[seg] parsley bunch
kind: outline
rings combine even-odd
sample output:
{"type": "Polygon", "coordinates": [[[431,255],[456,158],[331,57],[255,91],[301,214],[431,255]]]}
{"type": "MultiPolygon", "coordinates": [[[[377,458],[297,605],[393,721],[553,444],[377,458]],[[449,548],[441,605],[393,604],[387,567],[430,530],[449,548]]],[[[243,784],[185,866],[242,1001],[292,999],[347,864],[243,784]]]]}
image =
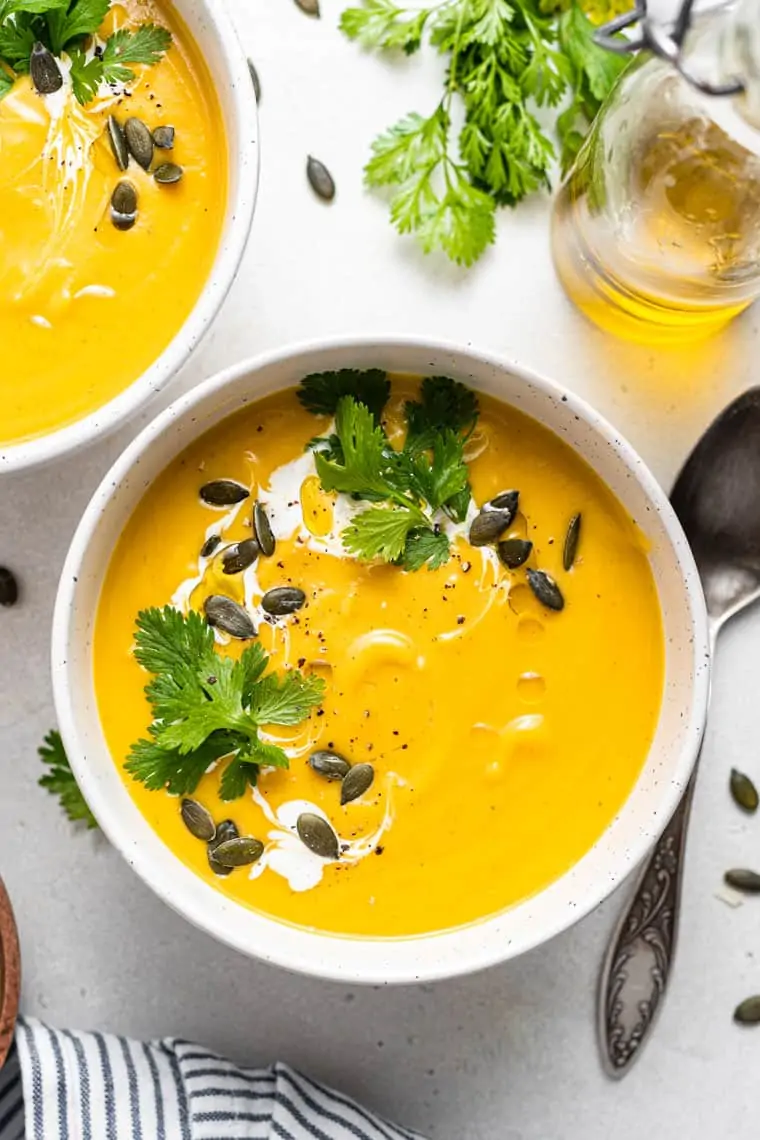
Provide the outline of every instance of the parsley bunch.
{"type": "MultiPolygon", "coordinates": [[[[556,119],[563,169],[570,164],[595,114],[625,64],[625,60],[598,47],[592,40],[594,27],[576,0],[445,0],[428,7],[411,9],[390,0],[362,0],[362,6],[344,10],[340,24],[345,34],[367,48],[415,53],[427,34],[430,44],[447,58],[448,67],[443,96],[430,115],[408,114],[374,141],[364,177],[369,188],[389,188],[391,220],[399,232],[415,234],[425,252],[440,248],[455,262],[470,266],[495,239],[495,206],[514,205],[528,194],[547,185],[555,148],[532,111],[535,106],[556,106],[569,94],[571,103],[556,119]],[[465,119],[456,141],[452,123],[455,98],[465,119]]],[[[599,19],[614,13],[618,0],[608,0],[599,19]]]]}
{"type": "Polygon", "coordinates": [[[70,62],[70,76],[74,94],[80,104],[86,104],[94,97],[101,82],[112,84],[130,82],[136,77],[131,65],[158,63],[171,44],[171,34],[166,28],[147,23],[135,29],[121,28],[106,39],[104,46],[88,58],[84,49],[85,40],[97,33],[110,9],[112,0],[0,0],[0,99],[9,92],[17,76],[28,73],[32,49],[35,43],[41,43],[55,56],[66,54],[70,62]]]}
{"type": "Polygon", "coordinates": [[[327,491],[338,491],[376,504],[358,513],[341,535],[346,550],[363,560],[380,559],[401,564],[406,570],[437,569],[450,557],[450,541],[434,520],[438,510],[457,522],[465,520],[471,495],[463,447],[476,422],[479,408],[473,391],[447,377],[428,377],[422,383],[419,401],[406,402],[407,433],[403,449],[393,448],[379,420],[391,389],[386,374],[377,370],[361,373],[349,371],[317,374],[304,379],[298,394],[303,405],[317,414],[335,414],[335,432],[311,441],[321,485],[327,491]]]}
{"type": "Polygon", "coordinates": [[[39,785],[58,797],[62,808],[69,820],[73,822],[83,822],[88,829],[96,829],[98,824],[80,790],[70,766],[59,731],[52,730],[45,736],[43,745],[38,749],[39,757],[49,770],[39,780],[39,785]]]}
{"type": "Polygon", "coordinates": [[[151,791],[164,788],[177,795],[191,794],[211,765],[226,760],[219,791],[223,800],[240,798],[248,785],[255,785],[261,766],[288,768],[288,758],[281,748],[260,738],[259,731],[264,725],[299,725],[321,701],[325,682],[294,670],[279,674],[266,671],[270,659],[257,641],[245,648],[238,660],[217,653],[213,631],[200,615],[192,611],[186,616],[170,607],[145,609],[137,617],[135,659],[154,676],[145,689],[154,718],[148,730],[149,737],[134,744],[124,768],[151,791]]]}

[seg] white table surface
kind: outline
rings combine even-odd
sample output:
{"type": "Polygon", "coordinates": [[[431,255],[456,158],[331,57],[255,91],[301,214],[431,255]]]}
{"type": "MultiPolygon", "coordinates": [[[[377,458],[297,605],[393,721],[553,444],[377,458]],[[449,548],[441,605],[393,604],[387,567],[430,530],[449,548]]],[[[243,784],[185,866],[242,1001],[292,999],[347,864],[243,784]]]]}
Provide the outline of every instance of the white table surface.
{"type": "MultiPolygon", "coordinates": [[[[23,1009],[53,1022],[147,1036],[173,1034],[198,1039],[249,1064],[283,1058],[437,1140],[670,1140],[756,1140],[760,1030],[739,1030],[730,1020],[735,1003],[760,988],[760,899],[733,909],[715,897],[726,866],[760,866],[760,820],[745,820],[730,802],[725,788],[732,763],[760,777],[759,612],[737,621],[721,639],[712,713],[691,834],[678,970],[654,1041],[624,1084],[611,1084],[601,1076],[592,1029],[597,965],[622,893],[573,930],[522,959],[470,978],[418,988],[359,989],[302,979],[241,957],[185,924],[150,893],[101,837],[73,832],[53,799],[38,788],[37,745],[54,720],[49,682],[48,635],[57,576],[78,516],[101,476],[136,429],[134,425],[79,456],[34,473],[4,478],[0,498],[0,562],[16,567],[23,584],[23,603],[0,614],[0,864],[19,919],[24,967],[23,1009]]],[[[618,343],[587,324],[564,297],[554,277],[548,246],[548,200],[535,199],[500,217],[498,245],[469,273],[420,254],[390,229],[384,203],[363,193],[360,174],[372,135],[411,109],[427,110],[436,98],[437,62],[420,58],[391,65],[364,56],[336,30],[342,0],[323,0],[323,20],[306,19],[291,0],[234,0],[235,18],[262,80],[262,176],[258,211],[243,268],[211,335],[164,400],[244,355],[314,336],[353,333],[411,333],[450,338],[496,351],[554,377],[591,401],[625,432],[667,486],[701,429],[726,402],[755,379],[758,315],[752,311],[718,339],[690,350],[656,351],[618,343]],[[320,156],[335,174],[339,195],[331,208],[315,200],[304,181],[306,153],[320,156]]]]}

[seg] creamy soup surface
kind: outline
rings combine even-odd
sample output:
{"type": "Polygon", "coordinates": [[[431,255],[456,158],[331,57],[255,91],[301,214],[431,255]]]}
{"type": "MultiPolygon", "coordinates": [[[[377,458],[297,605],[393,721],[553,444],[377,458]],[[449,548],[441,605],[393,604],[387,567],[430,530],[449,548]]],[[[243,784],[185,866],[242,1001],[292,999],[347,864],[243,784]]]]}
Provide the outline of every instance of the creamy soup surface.
{"type": "MultiPolygon", "coordinates": [[[[248,607],[274,668],[296,668],[325,678],[325,700],[300,726],[271,731],[290,754],[289,770],[262,770],[256,789],[227,804],[220,799],[218,766],[204,776],[193,796],[218,821],[233,819],[241,835],[258,837],[266,847],[262,860],[224,876],[213,874],[205,848],[182,823],[179,798],[123,777],[139,809],[173,852],[203,878],[244,905],[291,923],[351,935],[402,936],[447,929],[493,914],[543,889],[582,857],[610,824],[641,772],[657,724],[663,688],[664,648],[659,605],[642,532],[592,470],[554,434],[519,412],[481,395],[478,426],[466,446],[473,497],[470,514],[507,487],[519,489],[519,509],[508,535],[534,542],[528,563],[510,571],[489,547],[472,547],[465,526],[451,526],[452,558],[437,570],[406,571],[395,565],[361,562],[346,554],[338,533],[342,508],[320,487],[307,441],[330,430],[329,417],[314,417],[289,390],[267,397],[219,425],[180,455],[147,491],[116,547],[103,588],[96,625],[94,667],[102,724],[117,766],[151,720],[143,690],[147,677],[132,655],[136,613],[166,603],[202,611],[205,597],[221,593],[248,607]],[[220,534],[223,544],[251,537],[252,504],[257,498],[267,509],[277,541],[275,553],[236,576],[222,572],[219,550],[206,559],[198,555],[209,535],[220,534]],[[341,807],[339,786],[311,769],[308,758],[317,749],[333,750],[352,764],[371,763],[375,781],[361,797],[341,807]],[[339,861],[321,859],[299,843],[294,819],[305,806],[328,819],[344,847],[339,861]],[[304,589],[307,605],[289,617],[266,620],[258,605],[264,592],[283,585],[304,589]],[[198,498],[200,485],[215,479],[237,479],[252,495],[233,507],[212,509],[198,498]],[[565,609],[556,613],[540,603],[526,581],[529,567],[544,569],[562,589],[565,609]],[[562,569],[568,522],[579,512],[583,524],[571,570],[562,569]]],[[[383,420],[395,445],[403,435],[403,404],[420,389],[416,378],[395,377],[383,420]]],[[[238,657],[245,643],[232,640],[218,651],[238,657]]]]}

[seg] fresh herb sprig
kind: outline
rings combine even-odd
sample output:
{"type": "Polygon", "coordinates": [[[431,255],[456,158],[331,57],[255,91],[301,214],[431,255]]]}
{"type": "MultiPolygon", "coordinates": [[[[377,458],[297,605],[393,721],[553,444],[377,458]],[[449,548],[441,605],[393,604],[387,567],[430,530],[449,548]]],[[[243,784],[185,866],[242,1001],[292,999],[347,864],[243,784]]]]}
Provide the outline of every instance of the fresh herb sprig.
{"type": "Polygon", "coordinates": [[[52,729],[45,737],[43,745],[38,749],[39,757],[49,770],[39,780],[39,785],[58,797],[62,808],[69,820],[73,822],[83,822],[87,829],[96,829],[98,825],[75,779],[59,732],[52,729]]]}
{"type": "Polygon", "coordinates": [[[40,43],[55,56],[67,55],[70,65],[70,76],[73,92],[80,104],[86,104],[95,96],[101,84],[129,83],[135,79],[134,64],[152,65],[158,62],[171,45],[171,33],[164,27],[148,23],[134,29],[120,28],[106,39],[101,49],[92,54],[85,52],[85,40],[98,32],[111,7],[111,0],[0,0],[0,99],[10,91],[17,76],[29,72],[31,54],[35,43],[40,43]]]}
{"type": "Polygon", "coordinates": [[[397,451],[391,444],[379,420],[391,389],[386,374],[375,369],[364,373],[345,371],[306,377],[298,393],[303,405],[317,414],[335,414],[335,430],[331,435],[310,441],[322,488],[376,504],[357,514],[341,535],[345,548],[359,559],[398,562],[407,570],[436,569],[450,558],[450,541],[434,518],[440,510],[457,522],[465,519],[470,499],[469,477],[463,447],[477,420],[478,406],[474,392],[447,377],[428,377],[422,383],[419,400],[405,403],[407,430],[404,447],[397,451]]]}
{"type": "Polygon", "coordinates": [[[147,738],[134,743],[124,768],[151,791],[163,788],[177,795],[192,794],[210,765],[226,761],[220,780],[220,797],[230,801],[243,795],[248,785],[255,786],[261,767],[288,768],[288,758],[282,748],[261,739],[260,729],[269,725],[298,726],[322,700],[324,681],[295,670],[282,673],[266,672],[270,660],[258,641],[246,647],[237,661],[216,651],[213,631],[200,615],[192,611],[186,616],[169,606],[144,610],[137,616],[135,659],[153,676],[145,690],[154,717],[147,738]]]}
{"type": "MultiPolygon", "coordinates": [[[[361,6],[348,8],[341,16],[342,31],[368,49],[415,53],[425,38],[448,62],[443,96],[429,115],[408,114],[374,141],[364,177],[368,187],[389,189],[391,220],[401,234],[414,234],[425,252],[440,248],[456,263],[472,265],[495,239],[495,207],[515,204],[528,194],[548,185],[555,148],[531,109],[536,105],[556,107],[569,91],[571,103],[556,119],[563,168],[568,167],[599,107],[625,65],[625,59],[600,49],[592,40],[594,26],[577,0],[449,0],[421,8],[411,8],[391,0],[361,0],[361,6]],[[457,140],[454,136],[455,103],[459,103],[465,119],[457,140]]],[[[617,0],[604,0],[594,15],[600,21],[617,10],[617,0]]]]}

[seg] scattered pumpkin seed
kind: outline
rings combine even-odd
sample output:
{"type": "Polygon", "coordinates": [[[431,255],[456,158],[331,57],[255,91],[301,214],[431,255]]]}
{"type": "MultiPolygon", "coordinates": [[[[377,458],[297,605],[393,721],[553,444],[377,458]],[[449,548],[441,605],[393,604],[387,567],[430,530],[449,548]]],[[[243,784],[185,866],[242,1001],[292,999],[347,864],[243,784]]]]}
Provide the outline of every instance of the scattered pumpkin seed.
{"type": "Polygon", "coordinates": [[[114,212],[124,215],[135,214],[137,209],[137,192],[133,184],[129,181],[125,179],[118,182],[111,196],[111,205],[114,212]]]}
{"type": "Polygon", "coordinates": [[[14,574],[7,567],[0,567],[0,605],[7,607],[15,605],[18,600],[19,592],[17,580],[14,574]]]}
{"type": "Polygon", "coordinates": [[[276,544],[267,513],[261,503],[256,502],[253,514],[253,530],[262,552],[265,556],[270,557],[274,552],[276,544]]]}
{"type": "Polygon", "coordinates": [[[724,881],[730,886],[740,891],[747,893],[760,893],[760,874],[751,870],[743,869],[733,869],[726,872],[724,876],[724,881]]]}
{"type": "Polygon", "coordinates": [[[42,95],[52,94],[60,89],[63,84],[63,78],[57,62],[52,53],[41,42],[36,41],[33,45],[29,61],[29,67],[32,81],[36,91],[42,95]]]}
{"type": "Polygon", "coordinates": [[[235,505],[249,497],[250,491],[241,484],[233,480],[225,479],[219,479],[207,483],[200,488],[200,496],[202,501],[208,505],[218,507],[224,507],[235,505]]]}
{"type": "Polygon", "coordinates": [[[549,609],[558,612],[564,609],[564,599],[559,587],[554,579],[546,571],[527,569],[527,576],[528,582],[536,598],[549,609]]]}
{"type": "Polygon", "coordinates": [[[469,533],[469,540],[472,545],[477,547],[484,546],[496,541],[512,523],[514,516],[514,512],[508,509],[494,509],[484,508],[473,520],[469,533]]]}
{"type": "Polygon", "coordinates": [[[734,1012],[734,1021],[740,1024],[749,1025],[760,1024],[760,995],[755,995],[746,999],[737,1006],[734,1012]]]}
{"type": "Polygon", "coordinates": [[[499,541],[497,548],[500,560],[508,569],[516,569],[523,565],[530,555],[533,548],[532,542],[517,538],[499,541]]]}
{"type": "Polygon", "coordinates": [[[213,818],[206,808],[195,800],[185,797],[181,802],[181,817],[187,828],[194,837],[205,842],[210,842],[215,838],[216,828],[213,818]]]}
{"type": "Polygon", "coordinates": [[[129,117],[124,124],[125,139],[130,153],[144,170],[149,170],[153,157],[153,139],[150,131],[143,121],[135,117],[129,117]]]}
{"type": "Polygon", "coordinates": [[[208,862],[213,872],[220,876],[226,876],[231,873],[232,868],[224,866],[216,860],[215,853],[216,848],[222,843],[238,837],[239,834],[238,829],[233,820],[228,819],[223,821],[217,826],[215,839],[208,843],[207,852],[208,862]]]}
{"type": "Polygon", "coordinates": [[[111,208],[110,216],[112,223],[117,230],[124,231],[128,231],[135,225],[137,217],[136,213],[123,214],[111,208]]]}
{"type": "Polygon", "coordinates": [[[747,775],[733,768],[730,775],[730,788],[731,794],[736,804],[748,813],[754,813],[758,807],[758,792],[752,780],[747,775]]]}
{"type": "Polygon", "coordinates": [[[214,849],[214,859],[224,867],[234,868],[253,864],[260,859],[264,851],[264,844],[258,839],[251,837],[235,837],[216,845],[214,849]]]}
{"type": "Polygon", "coordinates": [[[170,125],[160,125],[153,132],[153,140],[154,146],[160,149],[170,150],[173,149],[175,140],[175,128],[170,125]]]}
{"type": "Polygon", "coordinates": [[[374,769],[372,765],[367,763],[360,763],[352,767],[343,780],[341,790],[341,804],[344,805],[357,799],[365,793],[373,783],[374,777],[374,769]]]}
{"type": "Polygon", "coordinates": [[[265,612],[272,616],[284,616],[292,614],[299,610],[305,604],[306,595],[301,589],[293,587],[276,587],[266,592],[262,598],[261,605],[265,612]]]}
{"type": "Polygon", "coordinates": [[[329,780],[343,780],[352,767],[347,760],[339,754],[329,750],[318,750],[311,754],[309,763],[313,770],[329,780]]]}
{"type": "Polygon", "coordinates": [[[511,512],[513,519],[517,512],[519,499],[519,492],[515,490],[507,490],[500,493],[483,505],[483,510],[506,510],[511,512]]]}
{"type": "Polygon", "coordinates": [[[221,595],[211,595],[205,600],[204,611],[208,624],[219,629],[237,639],[248,640],[256,637],[256,631],[251,619],[243,607],[227,596],[221,595]]]}
{"type": "Polygon", "coordinates": [[[298,7],[306,14],[318,18],[320,17],[320,11],[319,0],[295,0],[298,7]]]}
{"type": "Polygon", "coordinates": [[[581,523],[582,517],[580,513],[576,513],[572,518],[569,524],[565,539],[563,551],[563,567],[565,571],[569,571],[575,562],[581,529],[581,523]]]}
{"type": "Polygon", "coordinates": [[[329,202],[334,199],[336,190],[334,180],[327,168],[322,162],[312,156],[308,156],[307,165],[307,176],[310,186],[318,197],[325,201],[329,202]]]}
{"type": "Polygon", "coordinates": [[[208,558],[214,553],[221,543],[221,536],[217,534],[212,534],[206,539],[201,548],[200,552],[200,556],[204,558],[208,558]]]}
{"type": "Polygon", "coordinates": [[[184,171],[182,167],[175,163],[163,163],[155,169],[153,175],[155,182],[161,185],[169,185],[178,183],[182,179],[184,171]]]}
{"type": "Polygon", "coordinates": [[[221,557],[223,573],[227,575],[234,575],[242,572],[252,565],[258,557],[260,550],[259,545],[255,538],[250,538],[234,544],[226,548],[221,557]]]}
{"type": "Polygon", "coordinates": [[[296,827],[299,837],[307,848],[324,859],[339,860],[340,850],[338,837],[329,823],[322,817],[313,813],[306,812],[298,816],[296,827]]]}
{"type": "Polygon", "coordinates": [[[223,865],[217,861],[215,853],[215,844],[210,844],[207,848],[207,857],[210,868],[216,875],[225,877],[232,873],[232,868],[223,865]]]}
{"type": "Polygon", "coordinates": [[[129,163],[129,150],[126,141],[124,131],[114,115],[109,115],[107,122],[107,132],[109,143],[117,165],[121,171],[125,171],[128,167],[129,163]]]}
{"type": "Polygon", "coordinates": [[[248,61],[248,65],[255,96],[257,103],[261,103],[261,85],[259,76],[256,68],[252,60],[249,57],[248,61]]]}

